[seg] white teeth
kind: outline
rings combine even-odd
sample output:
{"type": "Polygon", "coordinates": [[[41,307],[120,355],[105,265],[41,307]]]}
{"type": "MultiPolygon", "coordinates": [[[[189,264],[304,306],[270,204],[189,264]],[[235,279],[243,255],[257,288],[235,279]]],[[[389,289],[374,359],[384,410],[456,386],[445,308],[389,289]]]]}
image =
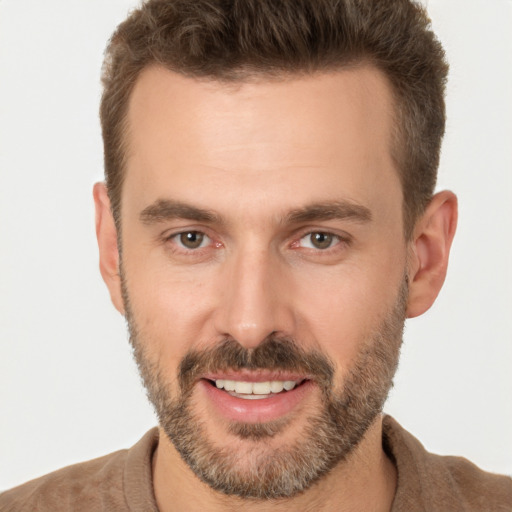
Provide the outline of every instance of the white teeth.
{"type": "Polygon", "coordinates": [[[224,386],[223,386],[226,391],[235,391],[235,381],[229,380],[225,380],[224,382],[224,386]]]}
{"type": "Polygon", "coordinates": [[[273,381],[271,382],[270,383],[270,391],[273,393],[278,393],[283,391],[284,387],[284,382],[280,381],[273,381]]]}
{"type": "Polygon", "coordinates": [[[237,394],[250,394],[254,391],[252,390],[253,386],[252,383],[248,382],[240,381],[235,381],[235,389],[234,389],[237,394]]]}
{"type": "Polygon", "coordinates": [[[283,384],[284,389],[288,391],[293,389],[296,385],[296,382],[292,381],[285,381],[283,384]]]}
{"type": "Polygon", "coordinates": [[[241,394],[231,393],[232,395],[238,398],[241,398],[251,400],[255,400],[268,398],[271,395],[267,395],[247,394],[241,394]]]}
{"type": "Polygon", "coordinates": [[[252,384],[252,393],[258,395],[266,395],[270,394],[271,390],[271,383],[269,382],[256,382],[252,384]]]}
{"type": "Polygon", "coordinates": [[[272,393],[279,393],[284,390],[289,391],[295,388],[298,382],[294,381],[278,381],[256,382],[238,381],[223,379],[218,379],[214,382],[217,388],[222,389],[244,395],[269,395],[272,393]]]}

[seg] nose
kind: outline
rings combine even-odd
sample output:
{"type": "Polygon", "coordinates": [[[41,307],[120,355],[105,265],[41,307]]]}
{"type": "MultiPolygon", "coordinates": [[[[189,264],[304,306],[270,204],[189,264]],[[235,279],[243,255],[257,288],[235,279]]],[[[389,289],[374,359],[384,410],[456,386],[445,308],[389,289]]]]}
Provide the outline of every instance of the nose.
{"type": "Polygon", "coordinates": [[[271,334],[291,336],[294,328],[294,317],[290,299],[290,285],[286,268],[279,260],[278,256],[266,250],[252,250],[248,249],[227,259],[224,263],[220,285],[222,289],[219,294],[220,299],[215,312],[215,329],[220,335],[234,339],[247,349],[255,348],[271,334]]]}

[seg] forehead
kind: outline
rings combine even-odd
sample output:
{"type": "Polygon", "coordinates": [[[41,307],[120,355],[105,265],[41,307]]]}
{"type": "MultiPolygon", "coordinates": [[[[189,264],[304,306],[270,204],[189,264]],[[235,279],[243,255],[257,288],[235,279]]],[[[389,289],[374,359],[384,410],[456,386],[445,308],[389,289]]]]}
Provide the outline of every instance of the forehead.
{"type": "Polygon", "coordinates": [[[211,199],[212,187],[227,200],[244,195],[247,200],[259,190],[272,197],[272,187],[279,191],[278,201],[285,203],[283,184],[287,182],[297,201],[335,199],[339,197],[311,197],[344,194],[345,198],[365,202],[380,184],[390,182],[396,187],[398,179],[391,156],[393,105],[391,90],[385,77],[373,67],[363,66],[329,73],[270,80],[258,79],[249,82],[229,84],[208,80],[191,79],[156,66],[145,70],[138,79],[131,97],[128,112],[126,186],[137,191],[141,206],[158,198],[154,196],[182,192],[186,197],[180,199],[199,201],[211,199]],[[333,190],[333,181],[342,180],[341,189],[333,190]]]}

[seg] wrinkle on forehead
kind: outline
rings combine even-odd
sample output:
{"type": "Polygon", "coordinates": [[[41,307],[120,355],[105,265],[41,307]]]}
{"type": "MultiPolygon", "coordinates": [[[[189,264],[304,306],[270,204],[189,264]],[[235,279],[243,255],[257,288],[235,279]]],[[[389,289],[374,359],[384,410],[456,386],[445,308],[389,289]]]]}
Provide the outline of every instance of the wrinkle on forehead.
{"type": "Polygon", "coordinates": [[[159,199],[168,198],[220,213],[237,211],[261,220],[262,211],[271,216],[284,215],[290,210],[330,201],[347,201],[362,205],[371,210],[374,218],[382,217],[397,201],[402,202],[400,181],[391,154],[392,94],[386,79],[377,69],[368,66],[277,81],[246,83],[234,87],[218,82],[191,79],[161,68],[149,68],[141,75],[132,95],[129,113],[129,152],[125,187],[137,196],[136,215],[159,199]]]}
{"type": "Polygon", "coordinates": [[[222,83],[200,81],[182,76],[162,68],[148,68],[139,78],[131,98],[128,119],[130,127],[130,146],[136,146],[141,134],[151,128],[158,132],[154,142],[166,146],[169,153],[178,148],[189,150],[191,158],[200,157],[204,164],[217,165],[229,153],[244,153],[246,164],[250,161],[258,168],[272,168],[280,159],[283,166],[291,155],[283,160],[283,148],[293,146],[295,153],[294,164],[319,165],[315,150],[322,149],[323,161],[337,154],[336,149],[341,144],[347,148],[354,145],[361,134],[366,134],[365,144],[384,146],[389,155],[393,104],[391,90],[384,75],[374,68],[368,66],[322,74],[315,74],[287,80],[244,84],[235,89],[222,83]]]}

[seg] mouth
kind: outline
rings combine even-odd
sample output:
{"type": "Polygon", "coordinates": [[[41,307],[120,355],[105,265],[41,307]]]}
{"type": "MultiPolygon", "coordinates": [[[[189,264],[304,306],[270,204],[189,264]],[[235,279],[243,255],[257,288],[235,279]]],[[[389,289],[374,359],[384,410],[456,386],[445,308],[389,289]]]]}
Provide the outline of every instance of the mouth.
{"type": "Polygon", "coordinates": [[[315,386],[312,380],[307,378],[294,376],[246,375],[204,376],[199,382],[206,396],[207,401],[214,407],[215,411],[227,420],[246,423],[262,423],[277,420],[287,415],[298,408],[315,386]]]}
{"type": "Polygon", "coordinates": [[[257,382],[239,380],[223,379],[208,380],[214,386],[218,389],[226,391],[230,395],[241,399],[250,400],[258,400],[271,398],[280,393],[285,393],[290,391],[303,384],[307,379],[291,380],[273,380],[257,382]]]}

